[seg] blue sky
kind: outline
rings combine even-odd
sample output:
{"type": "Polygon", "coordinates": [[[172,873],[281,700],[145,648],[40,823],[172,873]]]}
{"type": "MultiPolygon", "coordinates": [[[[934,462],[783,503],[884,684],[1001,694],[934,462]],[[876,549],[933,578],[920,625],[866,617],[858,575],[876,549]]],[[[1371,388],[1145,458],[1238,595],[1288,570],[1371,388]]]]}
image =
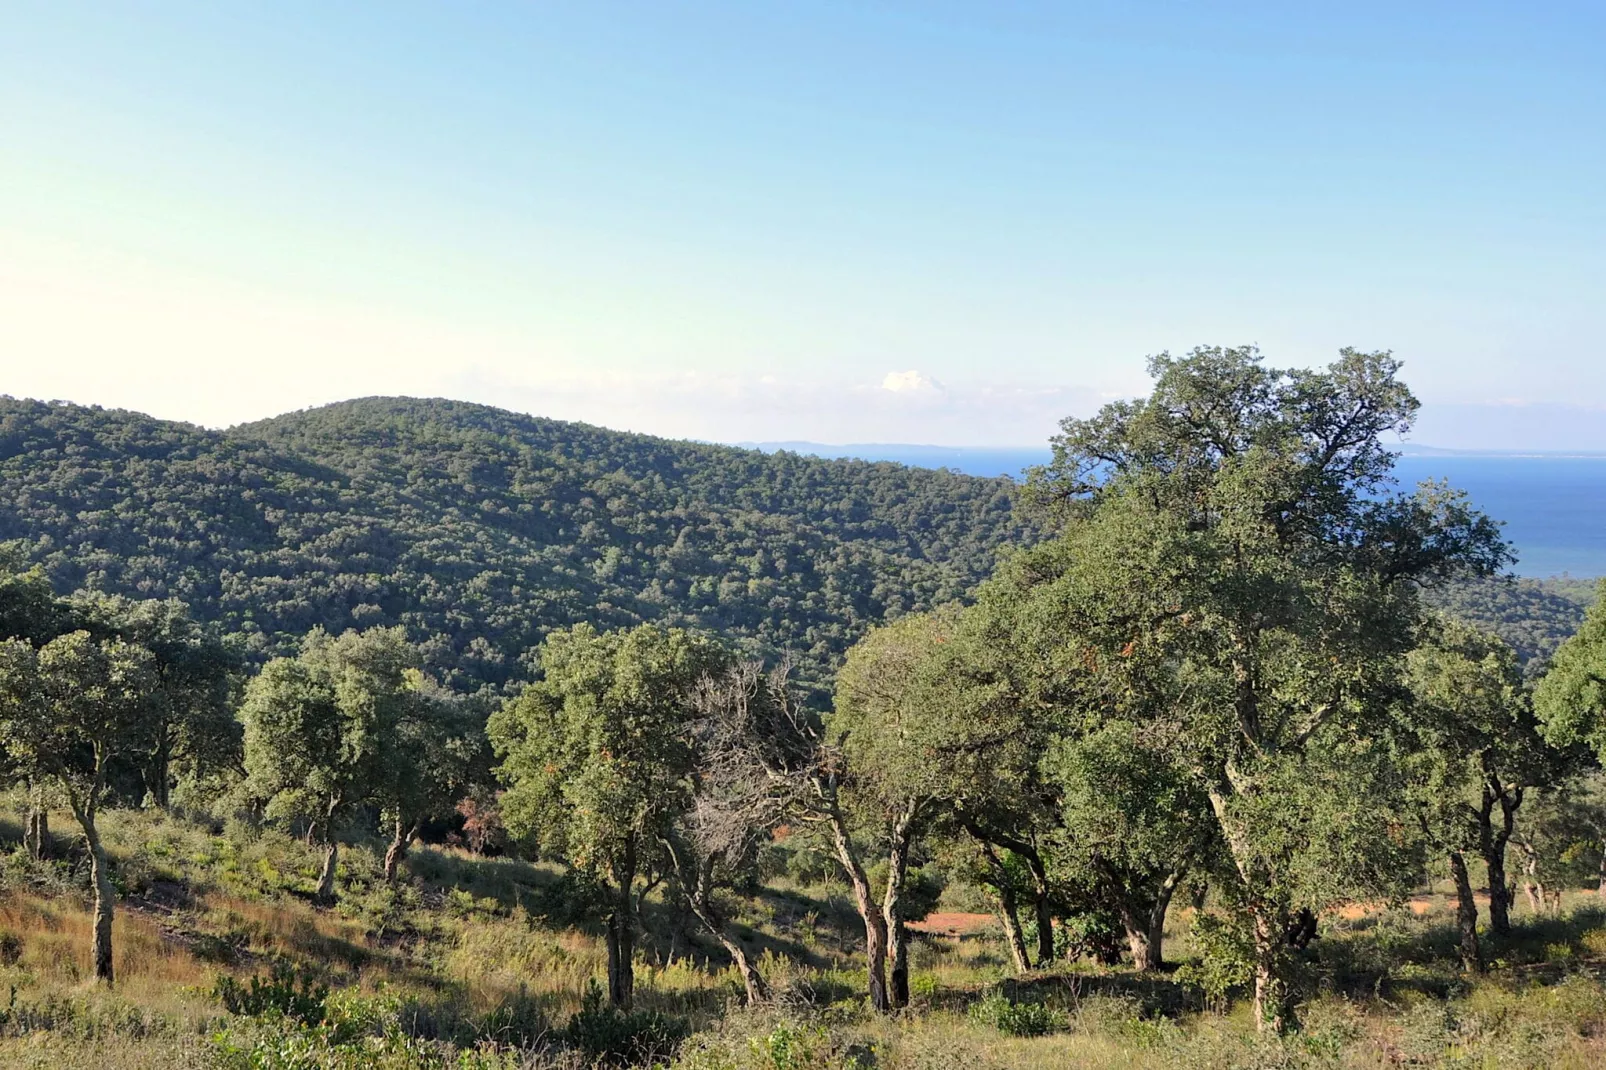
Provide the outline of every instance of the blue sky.
{"type": "Polygon", "coordinates": [[[1427,407],[1418,439],[1447,446],[1606,447],[1606,23],[1602,4],[864,4],[80,4],[7,3],[0,46],[0,392],[120,405],[215,426],[364,393],[443,394],[620,427],[710,439],[1040,443],[1059,417],[1144,388],[1144,355],[1204,343],[1258,342],[1275,363],[1319,363],[1343,345],[1395,349],[1427,407]]]}

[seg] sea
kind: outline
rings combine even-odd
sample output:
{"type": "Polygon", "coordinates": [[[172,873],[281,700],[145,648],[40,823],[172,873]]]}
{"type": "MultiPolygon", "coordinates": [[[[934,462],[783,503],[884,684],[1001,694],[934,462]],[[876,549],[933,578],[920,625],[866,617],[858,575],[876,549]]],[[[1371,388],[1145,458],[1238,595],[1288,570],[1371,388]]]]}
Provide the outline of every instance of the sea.
{"type": "MultiPolygon", "coordinates": [[[[1606,577],[1606,455],[1483,453],[1422,450],[1398,456],[1395,472],[1404,488],[1431,479],[1442,479],[1467,493],[1474,505],[1504,524],[1504,535],[1513,544],[1518,558],[1513,570],[1517,575],[1540,578],[1557,576],[1606,577]]],[[[832,446],[810,443],[752,443],[765,450],[781,448],[822,456],[894,461],[917,466],[949,468],[973,475],[1019,477],[1025,468],[1048,461],[1047,449],[963,448],[891,444],[832,446]]]]}

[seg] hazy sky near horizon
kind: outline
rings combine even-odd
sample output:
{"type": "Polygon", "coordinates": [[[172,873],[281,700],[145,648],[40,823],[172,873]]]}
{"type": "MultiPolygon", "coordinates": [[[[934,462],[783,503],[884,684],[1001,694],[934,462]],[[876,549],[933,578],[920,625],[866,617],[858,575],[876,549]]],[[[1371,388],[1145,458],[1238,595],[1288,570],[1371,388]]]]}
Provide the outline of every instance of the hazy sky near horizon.
{"type": "Polygon", "coordinates": [[[1204,343],[1259,343],[1273,363],[1316,364],[1344,345],[1394,349],[1427,406],[1417,439],[1439,445],[1606,449],[1606,7],[1598,3],[843,3],[245,4],[4,2],[0,35],[0,393],[104,404],[217,426],[362,394],[438,394],[637,430],[718,440],[911,441],[969,445],[1041,443],[1059,418],[1144,389],[1144,355],[1204,343]]]}

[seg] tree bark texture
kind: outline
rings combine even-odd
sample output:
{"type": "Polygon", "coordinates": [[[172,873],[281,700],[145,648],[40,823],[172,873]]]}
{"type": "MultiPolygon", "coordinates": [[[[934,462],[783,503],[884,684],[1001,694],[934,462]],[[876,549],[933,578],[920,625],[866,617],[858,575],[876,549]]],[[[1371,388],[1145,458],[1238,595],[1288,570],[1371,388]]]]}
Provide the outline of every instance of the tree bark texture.
{"type": "Polygon", "coordinates": [[[847,874],[854,893],[856,907],[865,925],[868,996],[872,1010],[883,1014],[891,1009],[886,976],[887,934],[883,915],[876,907],[869,882],[848,835],[844,818],[839,809],[832,805],[829,815],[838,858],[847,874]]]}
{"type": "Polygon", "coordinates": [[[1484,967],[1477,932],[1477,907],[1465,859],[1461,852],[1453,851],[1448,854],[1451,873],[1456,888],[1457,900],[1456,908],[1460,956],[1463,969],[1470,973],[1483,973],[1484,967]]]}
{"type": "Polygon", "coordinates": [[[889,1000],[893,1008],[906,1007],[909,1000],[909,976],[907,956],[907,930],[901,907],[901,899],[906,878],[914,825],[920,804],[912,801],[895,820],[891,832],[888,860],[888,876],[882,911],[885,928],[888,934],[889,984],[889,1000]]]}
{"type": "Polygon", "coordinates": [[[1182,877],[1182,873],[1173,873],[1166,876],[1146,910],[1130,896],[1123,896],[1119,910],[1134,968],[1143,971],[1154,971],[1162,969],[1164,964],[1163,954],[1164,928],[1170,902],[1182,877]]]}
{"type": "Polygon", "coordinates": [[[1027,972],[1031,967],[1021,928],[1016,892],[1004,866],[993,845],[981,840],[981,848],[993,878],[993,883],[999,905],[999,913],[1016,972],[1020,974],[1027,972]]]}
{"type": "Polygon", "coordinates": [[[24,835],[24,843],[30,857],[35,861],[40,861],[50,857],[52,844],[49,828],[48,812],[41,806],[35,805],[30,808],[27,814],[24,835]]]}
{"type": "Polygon", "coordinates": [[[325,906],[332,905],[336,900],[336,878],[338,859],[338,842],[332,838],[324,844],[324,856],[318,885],[314,896],[318,903],[325,906]]]}
{"type": "Polygon", "coordinates": [[[398,816],[395,820],[392,838],[384,860],[384,878],[388,884],[395,884],[398,876],[399,864],[407,855],[410,842],[417,831],[417,824],[410,827],[405,826],[402,818],[398,816]]]}
{"type": "Polygon", "coordinates": [[[1479,813],[1479,848],[1488,873],[1490,926],[1491,931],[1502,936],[1510,934],[1510,910],[1513,890],[1506,873],[1506,850],[1514,830],[1515,815],[1523,800],[1524,790],[1520,787],[1509,787],[1501,780],[1486,754],[1484,760],[1485,778],[1482,803],[1479,813]],[[1497,806],[1499,812],[1497,827],[1495,813],[1497,806]]]}
{"type": "Polygon", "coordinates": [[[637,862],[636,846],[633,839],[626,846],[613,872],[615,902],[607,920],[608,981],[610,1004],[627,1010],[633,1005],[635,932],[635,904],[632,894],[637,862]]]}
{"type": "Polygon", "coordinates": [[[109,985],[114,984],[113,929],[116,893],[111,879],[109,861],[96,827],[94,814],[86,812],[78,815],[90,851],[92,883],[94,888],[93,927],[91,950],[91,966],[94,979],[109,985]]]}
{"type": "Polygon", "coordinates": [[[1286,953],[1286,919],[1264,906],[1252,909],[1255,957],[1253,1014],[1260,1031],[1281,1035],[1292,1025],[1292,994],[1286,979],[1283,959],[1286,953]]]}

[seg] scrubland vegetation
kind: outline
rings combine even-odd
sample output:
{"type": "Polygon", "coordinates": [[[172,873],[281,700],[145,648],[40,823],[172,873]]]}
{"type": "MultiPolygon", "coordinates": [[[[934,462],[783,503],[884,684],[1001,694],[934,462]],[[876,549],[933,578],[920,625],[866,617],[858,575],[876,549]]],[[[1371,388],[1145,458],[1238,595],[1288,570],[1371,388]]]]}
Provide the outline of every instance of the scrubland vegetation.
{"type": "MultiPolygon", "coordinates": [[[[1206,349],[1153,361],[1153,395],[1063,424],[1053,459],[1020,493],[1029,520],[983,581],[928,604],[877,572],[877,628],[855,616],[825,639],[760,630],[690,616],[522,620],[498,636],[540,635],[501,678],[463,675],[422,616],[287,639],[170,601],[131,600],[94,584],[67,593],[60,548],[12,544],[0,587],[0,780],[0,993],[0,1063],[23,1066],[716,1068],[1593,1066],[1606,1059],[1606,600],[1583,613],[1578,592],[1501,585],[1509,554],[1496,525],[1449,487],[1394,488],[1383,435],[1408,428],[1416,407],[1389,355],[1347,351],[1323,371],[1275,371],[1250,350],[1206,349]],[[1562,641],[1559,612],[1530,622],[1520,607],[1556,608],[1578,606],[1577,634],[1562,641]]],[[[406,422],[388,412],[357,453],[377,467],[406,422]]],[[[309,415],[290,440],[345,457],[339,438],[309,415]]],[[[517,467],[489,461],[470,475],[489,485],[517,467]]],[[[825,574],[826,606],[848,589],[825,574]]]]}

